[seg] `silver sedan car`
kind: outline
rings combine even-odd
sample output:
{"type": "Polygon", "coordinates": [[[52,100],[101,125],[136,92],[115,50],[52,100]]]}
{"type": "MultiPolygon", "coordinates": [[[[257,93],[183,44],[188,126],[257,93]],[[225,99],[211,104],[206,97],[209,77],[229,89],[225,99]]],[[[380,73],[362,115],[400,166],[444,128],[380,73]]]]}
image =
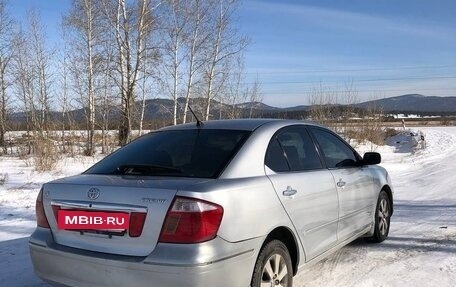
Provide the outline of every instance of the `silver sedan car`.
{"type": "Polygon", "coordinates": [[[82,174],[46,183],[39,194],[36,205],[37,227],[29,241],[30,252],[35,272],[39,277],[55,286],[170,286],[210,286],[227,287],[292,286],[293,276],[308,265],[318,261],[359,237],[364,237],[372,242],[382,242],[388,235],[393,207],[393,191],[387,171],[376,164],[380,163],[380,154],[368,152],[362,157],[338,135],[320,125],[299,121],[257,119],[209,121],[197,126],[193,123],[164,128],[141,137],[100,161],[82,174]]]}

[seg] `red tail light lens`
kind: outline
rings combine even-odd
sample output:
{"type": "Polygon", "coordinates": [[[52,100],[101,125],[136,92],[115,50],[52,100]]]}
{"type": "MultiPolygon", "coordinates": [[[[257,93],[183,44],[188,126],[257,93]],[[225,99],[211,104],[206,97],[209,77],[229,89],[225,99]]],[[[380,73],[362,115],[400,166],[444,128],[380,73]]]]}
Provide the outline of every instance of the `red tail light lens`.
{"type": "Polygon", "coordinates": [[[130,216],[129,231],[130,238],[131,237],[139,237],[142,233],[143,227],[145,222],[146,214],[147,213],[142,213],[132,212],[130,216]]]}
{"type": "Polygon", "coordinates": [[[40,227],[46,228],[50,228],[48,221],[45,214],[43,200],[43,189],[41,189],[37,197],[36,202],[36,216],[37,226],[40,227]]]}
{"type": "Polygon", "coordinates": [[[223,215],[223,208],[216,204],[201,200],[190,198],[180,197],[176,197],[165,219],[161,232],[159,240],[160,242],[169,243],[197,243],[207,241],[216,237],[223,215]]]}
{"type": "Polygon", "coordinates": [[[52,205],[53,212],[56,222],[57,224],[58,222],[58,211],[60,210],[60,206],[54,205],[52,205]]]}

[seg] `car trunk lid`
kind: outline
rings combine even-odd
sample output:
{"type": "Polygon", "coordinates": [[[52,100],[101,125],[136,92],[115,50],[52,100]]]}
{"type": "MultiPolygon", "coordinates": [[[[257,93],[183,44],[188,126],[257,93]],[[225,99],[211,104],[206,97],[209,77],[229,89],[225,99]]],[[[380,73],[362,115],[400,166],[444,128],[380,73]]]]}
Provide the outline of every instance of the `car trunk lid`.
{"type": "Polygon", "coordinates": [[[138,256],[146,256],[153,251],[158,241],[165,216],[178,189],[185,188],[207,180],[208,179],[170,178],[99,175],[80,175],[74,177],[66,178],[49,183],[44,186],[44,200],[45,212],[56,243],[67,246],[92,251],[123,255],[138,256]],[[104,230],[100,231],[59,229],[57,219],[58,209],[75,211],[116,213],[128,214],[130,219],[136,214],[145,214],[143,229],[139,236],[131,236],[128,230],[104,230]]]}

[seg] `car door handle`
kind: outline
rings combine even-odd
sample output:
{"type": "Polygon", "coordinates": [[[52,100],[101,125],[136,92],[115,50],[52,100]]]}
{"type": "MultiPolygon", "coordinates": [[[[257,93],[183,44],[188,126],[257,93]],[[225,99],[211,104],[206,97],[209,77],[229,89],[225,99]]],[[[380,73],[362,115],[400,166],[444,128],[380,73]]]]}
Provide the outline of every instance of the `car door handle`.
{"type": "Polygon", "coordinates": [[[297,192],[298,191],[294,189],[290,186],[287,186],[287,189],[283,191],[283,195],[286,196],[292,196],[296,194],[297,192]]]}
{"type": "Polygon", "coordinates": [[[346,182],[345,182],[341,179],[339,179],[338,183],[337,181],[337,186],[341,188],[344,188],[346,184],[346,182]]]}

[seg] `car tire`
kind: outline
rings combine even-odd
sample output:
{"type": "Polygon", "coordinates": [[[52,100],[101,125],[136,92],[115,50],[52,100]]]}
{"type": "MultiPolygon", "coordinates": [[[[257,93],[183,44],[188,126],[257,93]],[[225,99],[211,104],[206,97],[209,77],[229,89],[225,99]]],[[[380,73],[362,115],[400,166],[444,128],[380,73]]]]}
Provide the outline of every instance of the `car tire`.
{"type": "Polygon", "coordinates": [[[386,192],[382,190],[379,195],[375,213],[375,222],[374,231],[374,235],[365,239],[370,242],[379,243],[385,240],[388,236],[390,227],[391,209],[391,202],[386,192]]]}
{"type": "Polygon", "coordinates": [[[293,273],[291,258],[288,250],[284,243],[278,240],[272,240],[265,244],[260,252],[256,262],[251,282],[251,287],[259,287],[265,283],[271,284],[271,286],[277,286],[292,287],[293,273]]]}

